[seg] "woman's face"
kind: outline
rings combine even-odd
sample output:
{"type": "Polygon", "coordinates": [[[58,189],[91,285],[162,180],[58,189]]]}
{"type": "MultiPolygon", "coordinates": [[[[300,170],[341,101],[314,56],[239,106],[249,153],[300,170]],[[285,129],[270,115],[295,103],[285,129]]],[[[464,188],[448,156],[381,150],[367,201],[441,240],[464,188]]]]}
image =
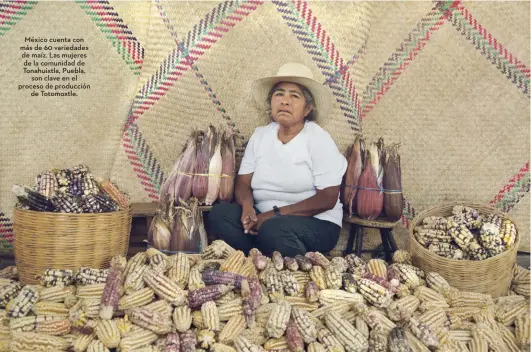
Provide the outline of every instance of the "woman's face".
{"type": "Polygon", "coordinates": [[[305,117],[310,113],[312,106],[307,104],[303,93],[297,84],[291,83],[283,82],[278,84],[273,92],[271,100],[271,115],[274,121],[285,127],[290,127],[302,123],[305,117]]]}

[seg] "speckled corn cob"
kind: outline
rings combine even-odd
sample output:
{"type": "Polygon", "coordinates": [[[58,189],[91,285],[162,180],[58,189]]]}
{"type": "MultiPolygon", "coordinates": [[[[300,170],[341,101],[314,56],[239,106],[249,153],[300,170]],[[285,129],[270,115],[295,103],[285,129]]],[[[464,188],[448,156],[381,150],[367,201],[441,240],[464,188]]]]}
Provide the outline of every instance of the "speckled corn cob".
{"type": "Polygon", "coordinates": [[[147,261],[151,269],[152,269],[158,272],[164,273],[170,269],[171,264],[168,256],[167,255],[152,247],[146,251],[147,257],[147,261]]]}
{"type": "Polygon", "coordinates": [[[66,269],[45,269],[40,279],[40,284],[46,287],[55,286],[68,286],[73,284],[74,278],[74,274],[72,270],[66,269]]]}
{"type": "Polygon", "coordinates": [[[181,343],[181,352],[192,352],[196,351],[195,345],[197,344],[197,340],[195,332],[194,331],[190,330],[180,335],[181,343]]]}
{"type": "Polygon", "coordinates": [[[18,277],[18,270],[16,266],[12,265],[11,266],[7,266],[4,268],[0,270],[0,279],[9,279],[16,280],[18,277]]]}
{"type": "Polygon", "coordinates": [[[370,351],[379,352],[388,352],[388,334],[384,334],[377,330],[371,330],[368,342],[370,351]]]}
{"type": "Polygon", "coordinates": [[[360,279],[358,285],[360,294],[368,301],[375,306],[379,308],[385,308],[391,303],[392,299],[392,292],[386,289],[386,288],[371,280],[362,278],[364,279],[360,279]]]}
{"type": "Polygon", "coordinates": [[[284,301],[280,301],[276,303],[270,315],[266,326],[267,332],[270,337],[277,338],[281,337],[284,333],[291,314],[291,306],[288,302],[284,301]]]}
{"type": "Polygon", "coordinates": [[[280,276],[277,270],[271,267],[265,269],[261,274],[262,279],[261,280],[269,292],[277,297],[282,297],[284,290],[280,276]]]}
{"type": "Polygon", "coordinates": [[[243,316],[239,315],[235,315],[229,319],[227,323],[220,333],[218,338],[221,343],[227,344],[231,344],[236,337],[245,329],[245,320],[243,316]]]}
{"type": "Polygon", "coordinates": [[[447,218],[438,216],[430,216],[425,218],[424,217],[422,227],[427,229],[446,230],[447,230],[447,222],[448,222],[447,218]]]}
{"type": "Polygon", "coordinates": [[[13,332],[11,335],[10,351],[64,351],[69,347],[69,343],[64,338],[31,332],[13,332]]]}
{"type": "Polygon", "coordinates": [[[181,306],[175,308],[173,312],[173,322],[175,327],[178,332],[182,333],[190,329],[192,322],[192,313],[190,308],[186,306],[181,306]]]}
{"type": "Polygon", "coordinates": [[[417,309],[420,304],[420,300],[415,295],[411,295],[395,300],[387,307],[387,311],[389,318],[395,321],[399,321],[411,315],[417,309]]]}
{"type": "Polygon", "coordinates": [[[119,346],[121,352],[131,352],[139,348],[150,344],[157,340],[158,336],[154,333],[148,330],[140,328],[137,328],[128,335],[121,339],[119,346]]]}
{"type": "Polygon", "coordinates": [[[28,285],[21,289],[17,296],[9,302],[6,306],[6,311],[8,312],[8,316],[12,318],[16,318],[26,316],[31,310],[38,300],[39,298],[39,293],[36,287],[28,285]]]}
{"type": "Polygon", "coordinates": [[[448,235],[450,235],[454,241],[462,250],[466,250],[471,241],[474,239],[474,235],[470,231],[465,225],[459,224],[454,221],[449,221],[448,235]]]}
{"type": "Polygon", "coordinates": [[[333,289],[337,289],[341,288],[342,284],[342,280],[341,269],[336,266],[337,265],[331,264],[324,270],[325,285],[326,283],[327,288],[333,289]]]}
{"type": "Polygon", "coordinates": [[[514,224],[511,220],[507,219],[505,219],[502,224],[501,230],[500,230],[499,234],[502,241],[505,246],[505,248],[510,248],[514,243],[516,239],[516,228],[514,224]]]}
{"type": "Polygon", "coordinates": [[[481,227],[479,239],[481,244],[489,253],[492,256],[496,255],[502,252],[504,248],[502,240],[499,234],[499,227],[492,223],[486,222],[481,227]]]}
{"type": "Polygon", "coordinates": [[[53,205],[54,209],[59,212],[66,213],[82,213],[83,209],[77,197],[74,197],[64,193],[56,192],[50,199],[50,201],[53,205]]]}
{"type": "Polygon", "coordinates": [[[225,242],[221,240],[214,240],[210,245],[206,247],[204,251],[200,254],[203,259],[225,259],[229,257],[235,250],[225,242]]]}
{"type": "Polygon", "coordinates": [[[466,206],[455,206],[452,211],[453,216],[449,218],[458,223],[466,226],[470,229],[479,229],[483,222],[483,218],[476,209],[466,206]]]}
{"type": "Polygon", "coordinates": [[[126,266],[126,258],[120,255],[117,255],[111,259],[111,267],[109,271],[102,295],[101,301],[100,318],[106,320],[111,319],[118,307],[120,298],[123,293],[123,285],[124,279],[123,272],[126,266]]]}
{"type": "Polygon", "coordinates": [[[287,325],[285,334],[287,343],[290,350],[294,352],[304,352],[304,341],[300,331],[297,325],[292,318],[290,319],[287,325]]]}
{"type": "Polygon", "coordinates": [[[143,328],[151,331],[159,335],[167,334],[171,331],[172,325],[171,317],[161,313],[155,312],[145,308],[141,307],[139,308],[135,308],[128,311],[128,316],[131,322],[143,328]]]}
{"type": "Polygon", "coordinates": [[[298,281],[296,279],[291,272],[287,270],[284,270],[279,273],[280,280],[283,287],[286,293],[287,294],[291,296],[295,296],[299,294],[300,289],[298,281]]]}
{"type": "Polygon", "coordinates": [[[284,269],[284,263],[283,258],[280,252],[276,251],[273,251],[271,258],[273,265],[277,271],[280,271],[284,269]]]}
{"type": "Polygon", "coordinates": [[[208,269],[202,272],[202,278],[206,286],[210,286],[208,285],[222,284],[234,286],[236,289],[240,289],[241,281],[244,277],[238,274],[230,272],[222,272],[218,270],[208,269]]]}
{"type": "Polygon", "coordinates": [[[440,256],[450,259],[461,260],[459,259],[464,259],[464,254],[462,250],[458,247],[452,243],[436,242],[438,243],[432,243],[427,247],[429,251],[433,252],[440,256]]]}
{"type": "Polygon", "coordinates": [[[396,326],[390,319],[386,317],[382,311],[375,309],[369,309],[366,305],[362,304],[355,304],[354,307],[354,311],[358,313],[360,317],[364,320],[371,329],[377,329],[383,332],[388,333],[396,326]]]}
{"type": "Polygon", "coordinates": [[[456,292],[451,292],[448,296],[447,301],[451,307],[482,307],[494,304],[492,297],[490,295],[473,292],[461,291],[456,292]]]}
{"type": "Polygon", "coordinates": [[[311,316],[311,314],[306,311],[300,309],[293,306],[291,313],[291,315],[300,332],[301,335],[305,343],[309,344],[310,343],[316,341],[317,335],[317,330],[314,321],[311,316]]]}
{"type": "Polygon", "coordinates": [[[320,328],[318,331],[318,341],[326,347],[327,351],[334,352],[343,352],[346,350],[345,349],[342,344],[332,332],[327,328],[320,328]]]}
{"type": "Polygon", "coordinates": [[[408,251],[400,249],[397,249],[393,254],[392,259],[392,263],[405,264],[412,264],[412,260],[411,255],[408,251]]]}
{"type": "Polygon", "coordinates": [[[358,288],[358,284],[356,279],[353,274],[349,273],[344,273],[342,277],[342,283],[343,289],[347,292],[352,293],[356,293],[358,288]]]}
{"type": "Polygon", "coordinates": [[[484,260],[491,256],[490,255],[488,251],[484,248],[474,239],[470,243],[466,252],[466,255],[468,259],[475,260],[484,260]]]}
{"type": "Polygon", "coordinates": [[[344,347],[347,352],[364,351],[368,349],[368,342],[366,338],[349,323],[345,320],[338,314],[334,312],[328,312],[325,316],[326,325],[332,332],[344,347]]]}
{"type": "Polygon", "coordinates": [[[363,296],[359,294],[355,293],[351,293],[340,290],[327,289],[319,291],[319,303],[326,305],[330,305],[339,300],[350,303],[363,303],[363,296]]]}
{"type": "Polygon", "coordinates": [[[432,309],[425,312],[418,316],[419,320],[427,325],[434,331],[445,326],[448,322],[448,318],[446,312],[443,308],[435,308],[437,309],[432,309]]]}
{"type": "Polygon", "coordinates": [[[316,283],[319,288],[323,290],[328,288],[326,284],[325,276],[323,267],[322,267],[318,265],[314,265],[310,271],[309,274],[312,281],[316,283]]]}
{"type": "Polygon", "coordinates": [[[251,291],[251,286],[249,281],[244,279],[241,284],[241,293],[243,301],[242,308],[246,323],[247,327],[252,327],[255,323],[255,311],[260,303],[261,288],[258,279],[249,279],[254,281],[252,281],[253,291],[251,291]]]}
{"type": "Polygon", "coordinates": [[[318,252],[307,252],[304,256],[310,260],[314,266],[320,266],[323,268],[327,268],[330,263],[330,262],[322,253],[318,252]]]}
{"type": "Polygon", "coordinates": [[[307,258],[304,256],[300,255],[296,255],[295,258],[295,259],[297,262],[300,270],[304,272],[309,272],[311,269],[313,265],[311,261],[307,258]]]}
{"type": "Polygon", "coordinates": [[[421,244],[426,247],[434,243],[451,243],[452,239],[451,235],[447,231],[443,230],[428,229],[416,227],[414,230],[414,235],[416,240],[421,244]]]}
{"type": "Polygon", "coordinates": [[[209,301],[213,301],[219,298],[223,295],[232,290],[233,288],[232,286],[224,285],[213,285],[209,286],[188,292],[188,305],[192,308],[197,308],[202,306],[205,302],[209,301]]]}
{"type": "Polygon", "coordinates": [[[425,345],[429,348],[435,348],[438,346],[438,342],[437,338],[435,334],[430,327],[421,321],[416,318],[411,317],[408,323],[408,326],[411,332],[425,345]]]}
{"type": "Polygon", "coordinates": [[[9,301],[10,301],[18,295],[22,288],[21,284],[18,282],[13,282],[5,286],[0,289],[0,307],[4,307],[5,308],[9,301]]]}
{"type": "Polygon", "coordinates": [[[411,289],[414,289],[420,285],[420,279],[416,272],[409,266],[402,264],[393,264],[388,267],[388,278],[390,282],[394,279],[398,279],[402,283],[403,283],[411,289]]]}
{"type": "Polygon", "coordinates": [[[186,293],[174,282],[167,277],[162,273],[149,268],[144,274],[143,278],[147,285],[152,288],[156,295],[161,298],[177,306],[182,305],[186,303],[186,293]]]}
{"type": "Polygon", "coordinates": [[[426,274],[426,280],[428,287],[434,290],[443,295],[450,291],[450,286],[446,280],[439,274],[435,272],[430,272],[426,274]]]}
{"type": "Polygon", "coordinates": [[[256,322],[257,325],[266,326],[267,322],[272,311],[275,306],[275,303],[268,303],[263,305],[259,306],[255,312],[255,316],[256,322]]]}
{"type": "Polygon", "coordinates": [[[391,330],[388,336],[388,346],[389,352],[413,352],[410,346],[405,333],[404,329],[400,327],[396,327],[391,330]]]}

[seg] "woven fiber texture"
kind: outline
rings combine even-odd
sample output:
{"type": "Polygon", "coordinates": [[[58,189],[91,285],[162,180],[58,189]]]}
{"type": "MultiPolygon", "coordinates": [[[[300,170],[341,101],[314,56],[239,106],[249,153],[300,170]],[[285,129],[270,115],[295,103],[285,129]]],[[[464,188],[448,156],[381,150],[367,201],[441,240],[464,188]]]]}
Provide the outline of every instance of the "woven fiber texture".
{"type": "MultiPolygon", "coordinates": [[[[529,38],[529,2],[470,2],[226,1],[154,1],[148,2],[111,2],[114,12],[135,35],[136,41],[129,46],[142,48],[142,65],[135,68],[134,61],[124,59],[78,3],[69,5],[79,13],[81,27],[60,26],[62,31],[81,31],[95,35],[92,47],[106,47],[109,55],[101,56],[100,64],[121,70],[110,74],[94,65],[93,79],[102,83],[76,102],[76,107],[58,108],[44,114],[40,105],[22,109],[17,92],[10,92],[9,114],[22,110],[28,117],[20,123],[9,120],[1,124],[24,132],[17,140],[47,131],[56,137],[53,143],[35,142],[23,150],[11,139],[0,170],[0,231],[9,239],[13,198],[8,194],[11,184],[24,181],[53,162],[71,162],[88,147],[86,162],[114,181],[131,195],[134,202],[156,201],[165,176],[180,153],[185,138],[193,128],[205,128],[210,124],[226,126],[236,134],[238,157],[242,155],[245,144],[254,129],[268,122],[267,116],[255,107],[250,90],[253,79],[274,74],[283,63],[293,61],[308,65],[317,80],[330,87],[334,96],[333,109],[322,125],[332,136],[343,153],[359,132],[372,142],[382,135],[387,143],[401,142],[403,192],[405,197],[403,224],[394,230],[399,247],[407,246],[409,223],[417,213],[443,202],[464,201],[489,205],[510,214],[521,230],[520,250],[529,251],[529,38]],[[53,120],[83,116],[99,125],[71,124],[68,129],[35,123],[41,114],[53,120]],[[81,126],[98,130],[98,145],[88,143],[85,134],[77,133],[81,126]],[[38,158],[36,151],[47,147],[47,158],[38,158]]],[[[13,62],[24,34],[39,22],[41,27],[60,25],[66,19],[58,20],[64,9],[48,10],[54,3],[38,3],[0,38],[0,45],[14,51],[0,54],[1,63],[13,62]],[[30,20],[40,6],[41,16],[30,20]]],[[[345,225],[333,255],[340,254],[347,241],[348,224],[345,225]]],[[[364,247],[377,246],[380,239],[368,233],[364,247]]],[[[19,79],[10,69],[7,73],[13,82],[19,79]]],[[[106,2],[92,1],[105,7],[106,2]]]]}

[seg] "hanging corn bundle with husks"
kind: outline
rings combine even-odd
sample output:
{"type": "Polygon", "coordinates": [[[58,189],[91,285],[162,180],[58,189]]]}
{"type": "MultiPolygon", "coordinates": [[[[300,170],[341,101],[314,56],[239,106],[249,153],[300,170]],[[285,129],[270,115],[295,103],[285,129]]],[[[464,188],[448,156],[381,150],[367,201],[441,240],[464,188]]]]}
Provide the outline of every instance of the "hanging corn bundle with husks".
{"type": "Polygon", "coordinates": [[[175,163],[168,177],[163,185],[160,196],[162,200],[168,193],[177,204],[180,198],[185,201],[191,197],[192,193],[192,185],[193,175],[195,171],[196,160],[196,146],[195,131],[188,139],[182,152],[175,163]]]}
{"type": "Polygon", "coordinates": [[[170,250],[171,229],[173,228],[174,210],[173,203],[173,199],[170,199],[170,195],[168,193],[165,198],[160,200],[159,207],[156,214],[151,222],[148,232],[148,243],[152,244],[153,247],[159,250],[170,250]]]}
{"type": "Polygon", "coordinates": [[[356,197],[359,178],[363,169],[363,165],[365,153],[365,144],[364,139],[359,136],[357,136],[354,143],[349,148],[347,152],[348,167],[345,176],[345,183],[343,195],[343,203],[347,210],[350,216],[356,212],[356,197]]]}
{"type": "Polygon", "coordinates": [[[199,206],[198,200],[196,198],[192,198],[187,202],[181,201],[174,209],[174,219],[170,242],[170,251],[176,251],[190,253],[200,253],[202,249],[206,247],[206,232],[204,232],[202,215],[199,206]]]}
{"type": "Polygon", "coordinates": [[[43,172],[36,177],[33,188],[17,184],[13,186],[12,191],[18,200],[18,207],[29,210],[68,213],[93,213],[110,212],[128,208],[130,204],[129,197],[118,189],[116,185],[109,181],[94,176],[86,165],[79,165],[69,168],[59,169],[43,172]]]}
{"type": "Polygon", "coordinates": [[[364,159],[364,166],[358,181],[358,188],[356,196],[356,205],[358,215],[362,218],[369,220],[374,220],[382,213],[384,198],[382,180],[383,182],[383,169],[381,160],[382,158],[383,140],[381,138],[380,141],[376,143],[371,143],[368,148],[366,157],[364,159]]]}
{"type": "Polygon", "coordinates": [[[195,173],[193,177],[192,186],[192,193],[193,197],[197,198],[201,204],[204,204],[208,189],[208,171],[210,156],[209,145],[209,141],[206,134],[202,131],[198,131],[195,135],[196,151],[196,160],[195,173]]]}
{"type": "Polygon", "coordinates": [[[222,165],[221,175],[219,196],[219,200],[225,202],[229,202],[232,200],[234,191],[234,178],[236,165],[235,146],[234,135],[230,132],[224,132],[222,139],[221,151],[222,165]]]}
{"type": "Polygon", "coordinates": [[[205,205],[212,205],[217,199],[219,194],[220,188],[220,184],[222,168],[221,143],[221,137],[212,125],[209,128],[208,136],[209,140],[210,160],[209,166],[208,189],[205,201],[205,205]]]}
{"type": "Polygon", "coordinates": [[[387,218],[392,221],[397,221],[401,218],[403,209],[403,198],[401,180],[401,175],[400,156],[398,152],[399,144],[393,144],[385,149],[384,157],[383,172],[384,204],[384,211],[387,218]]]}

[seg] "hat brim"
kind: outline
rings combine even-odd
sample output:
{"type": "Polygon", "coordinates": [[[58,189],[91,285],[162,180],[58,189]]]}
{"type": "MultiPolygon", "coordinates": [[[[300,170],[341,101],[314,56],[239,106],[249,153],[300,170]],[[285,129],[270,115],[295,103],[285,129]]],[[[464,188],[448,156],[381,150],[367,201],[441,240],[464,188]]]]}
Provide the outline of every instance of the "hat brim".
{"type": "Polygon", "coordinates": [[[308,89],[311,93],[315,102],[315,118],[318,122],[327,117],[331,109],[333,96],[329,88],[314,80],[309,78],[293,76],[273,76],[259,79],[253,82],[252,89],[254,99],[257,105],[260,109],[265,111],[270,108],[267,99],[270,91],[274,85],[280,82],[287,82],[300,84],[308,89]]]}

